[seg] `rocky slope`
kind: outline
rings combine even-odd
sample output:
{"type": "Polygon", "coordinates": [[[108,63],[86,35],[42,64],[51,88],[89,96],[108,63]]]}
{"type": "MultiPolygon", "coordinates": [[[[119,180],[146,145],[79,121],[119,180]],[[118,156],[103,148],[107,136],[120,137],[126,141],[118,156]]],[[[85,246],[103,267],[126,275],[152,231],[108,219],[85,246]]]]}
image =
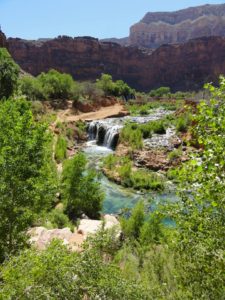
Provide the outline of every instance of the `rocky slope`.
{"type": "Polygon", "coordinates": [[[187,41],[190,39],[206,36],[225,36],[225,3],[220,5],[207,5],[189,8],[174,12],[165,12],[147,13],[141,21],[130,28],[130,32],[129,43],[132,45],[151,48],[156,48],[163,44],[174,43],[182,43],[187,41]]]}
{"type": "Polygon", "coordinates": [[[93,38],[78,38],[61,37],[47,41],[26,41],[19,39],[8,39],[8,48],[15,61],[27,72],[36,75],[43,71],[48,71],[51,67],[62,72],[70,73],[77,80],[94,80],[104,73],[112,74],[114,79],[122,79],[136,89],[146,91],[162,86],[169,86],[174,90],[192,90],[200,88],[206,82],[213,81],[215,82],[220,74],[225,74],[225,38],[221,37],[208,37],[191,40],[186,43],[161,46],[152,53],[144,52],[135,47],[123,47],[114,43],[103,43],[93,38]]]}

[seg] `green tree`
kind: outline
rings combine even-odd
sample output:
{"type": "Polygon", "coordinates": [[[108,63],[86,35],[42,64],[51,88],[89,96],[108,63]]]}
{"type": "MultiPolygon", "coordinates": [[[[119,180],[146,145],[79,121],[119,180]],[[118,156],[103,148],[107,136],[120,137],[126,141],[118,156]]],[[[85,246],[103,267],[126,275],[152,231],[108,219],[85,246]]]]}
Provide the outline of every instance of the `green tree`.
{"type": "Polygon", "coordinates": [[[66,161],[64,166],[62,180],[62,188],[63,196],[66,202],[66,211],[68,215],[72,220],[80,216],[84,213],[91,218],[98,218],[102,207],[102,203],[104,196],[99,184],[96,180],[96,172],[92,170],[86,170],[86,166],[87,162],[84,153],[79,153],[71,159],[66,161]]]}
{"type": "Polygon", "coordinates": [[[225,79],[221,77],[219,88],[207,85],[212,97],[209,102],[202,101],[198,108],[198,113],[196,116],[194,133],[203,149],[198,155],[194,156],[184,167],[181,172],[181,191],[180,195],[181,199],[173,210],[173,216],[177,224],[179,235],[176,244],[176,251],[180,256],[178,262],[181,267],[180,279],[184,290],[187,291],[190,299],[223,299],[224,295],[225,243],[224,245],[225,233],[224,229],[225,221],[224,215],[225,211],[225,183],[224,178],[225,162],[224,158],[225,140],[225,79]]]}
{"type": "Polygon", "coordinates": [[[17,87],[19,73],[19,69],[18,65],[14,62],[7,50],[4,48],[0,48],[0,99],[4,98],[3,97],[7,98],[11,96],[14,92],[17,87]]]}
{"type": "Polygon", "coordinates": [[[170,94],[171,91],[169,87],[160,87],[160,88],[153,90],[150,91],[149,95],[152,97],[164,97],[162,96],[166,95],[170,94]]]}
{"type": "Polygon", "coordinates": [[[46,95],[44,93],[44,89],[39,80],[38,79],[31,76],[23,76],[19,81],[19,83],[22,94],[26,96],[28,100],[42,100],[46,99],[46,95]]]}
{"type": "Polygon", "coordinates": [[[48,99],[61,99],[65,100],[70,98],[73,94],[74,90],[74,82],[72,76],[68,74],[61,73],[57,71],[52,69],[47,73],[41,73],[37,78],[37,79],[40,83],[42,85],[45,96],[48,99]]]}
{"type": "Polygon", "coordinates": [[[114,85],[113,83],[112,76],[108,74],[102,74],[100,80],[99,78],[96,82],[97,87],[102,90],[105,94],[106,95],[111,95],[114,89],[114,85]]]}
{"type": "Polygon", "coordinates": [[[50,201],[52,201],[55,194],[53,169],[49,161],[51,161],[51,155],[49,151],[49,136],[46,132],[46,125],[35,123],[30,109],[30,105],[24,100],[13,100],[5,100],[0,105],[0,200],[0,259],[3,260],[8,254],[16,251],[23,246],[26,239],[26,230],[31,225],[36,213],[50,206],[50,201]]]}
{"type": "Polygon", "coordinates": [[[144,205],[143,201],[139,201],[133,209],[131,213],[131,215],[129,219],[123,219],[122,222],[123,229],[125,233],[126,236],[131,238],[138,239],[140,235],[142,226],[143,226],[145,219],[144,205]]]}

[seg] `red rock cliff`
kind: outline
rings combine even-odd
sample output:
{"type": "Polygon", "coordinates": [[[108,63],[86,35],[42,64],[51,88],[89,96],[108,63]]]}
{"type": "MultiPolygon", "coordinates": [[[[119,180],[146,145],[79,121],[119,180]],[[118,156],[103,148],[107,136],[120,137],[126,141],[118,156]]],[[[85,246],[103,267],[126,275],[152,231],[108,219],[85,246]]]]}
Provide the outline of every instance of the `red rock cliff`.
{"type": "Polygon", "coordinates": [[[0,29],[0,47],[6,47],[6,37],[2,31],[0,29]]]}
{"type": "Polygon", "coordinates": [[[41,71],[48,71],[51,67],[62,72],[70,73],[76,80],[94,80],[104,73],[112,74],[114,79],[122,79],[135,88],[139,90],[149,91],[150,89],[162,86],[169,86],[174,90],[191,90],[201,88],[204,83],[210,81],[216,81],[220,74],[225,74],[225,38],[219,37],[212,37],[196,39],[183,44],[166,45],[159,48],[152,53],[144,52],[134,47],[123,47],[114,43],[104,43],[92,38],[78,38],[60,37],[55,39],[46,41],[26,41],[19,39],[8,39],[8,47],[12,56],[22,69],[34,75],[38,75],[41,71]]]}

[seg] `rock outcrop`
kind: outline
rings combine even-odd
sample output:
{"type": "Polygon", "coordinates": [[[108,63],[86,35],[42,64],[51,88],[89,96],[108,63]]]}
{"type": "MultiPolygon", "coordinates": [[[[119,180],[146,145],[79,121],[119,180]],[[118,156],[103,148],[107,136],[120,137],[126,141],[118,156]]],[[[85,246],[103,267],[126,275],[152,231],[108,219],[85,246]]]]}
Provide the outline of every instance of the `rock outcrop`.
{"type": "Polygon", "coordinates": [[[49,230],[43,227],[34,227],[29,230],[28,234],[30,237],[30,243],[34,245],[38,250],[44,250],[50,244],[52,240],[57,239],[63,241],[63,244],[67,246],[69,250],[76,251],[82,251],[82,245],[86,238],[91,235],[96,234],[102,227],[104,222],[104,230],[115,228],[117,234],[119,239],[121,231],[120,224],[118,220],[114,216],[110,215],[104,215],[103,221],[99,220],[82,219],[77,229],[73,233],[69,228],[57,229],[53,229],[49,230]]]}
{"type": "Polygon", "coordinates": [[[163,12],[147,13],[141,21],[130,28],[129,44],[141,47],[156,48],[164,44],[175,43],[182,43],[194,38],[210,36],[225,36],[225,3],[220,5],[207,5],[189,8],[174,12],[163,12]]]}
{"type": "Polygon", "coordinates": [[[208,37],[191,40],[186,43],[161,46],[151,54],[142,51],[135,47],[123,47],[114,43],[103,43],[93,38],[78,38],[61,37],[51,40],[34,42],[11,38],[7,41],[9,51],[14,59],[20,66],[24,70],[33,75],[37,75],[42,72],[53,68],[62,72],[70,73],[76,80],[94,80],[100,77],[101,73],[111,73],[114,79],[122,79],[130,85],[138,90],[148,91],[161,86],[167,86],[171,87],[173,91],[180,90],[195,90],[201,88],[204,83],[210,81],[217,82],[219,74],[225,74],[225,38],[221,37],[208,37]]]}

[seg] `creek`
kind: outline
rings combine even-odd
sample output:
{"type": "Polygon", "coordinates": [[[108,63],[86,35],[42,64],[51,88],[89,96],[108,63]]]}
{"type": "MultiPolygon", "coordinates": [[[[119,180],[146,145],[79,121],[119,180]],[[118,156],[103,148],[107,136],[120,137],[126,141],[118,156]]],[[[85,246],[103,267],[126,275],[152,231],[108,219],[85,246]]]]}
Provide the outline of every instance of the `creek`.
{"type": "MultiPolygon", "coordinates": [[[[102,158],[114,152],[119,138],[119,133],[125,122],[130,121],[141,123],[148,123],[146,122],[157,120],[171,113],[162,109],[159,109],[150,115],[143,117],[131,117],[129,116],[117,118],[109,118],[101,120],[93,121],[89,124],[88,135],[89,133],[89,140],[83,148],[83,151],[86,155],[88,159],[89,168],[93,168],[99,171],[102,158]]],[[[103,205],[103,213],[118,214],[127,208],[132,208],[139,200],[144,199],[146,202],[151,200],[151,207],[153,208],[159,204],[162,204],[168,201],[176,201],[177,199],[175,193],[174,186],[168,184],[166,188],[163,192],[156,192],[148,191],[143,193],[129,188],[126,188],[111,181],[103,174],[101,173],[99,180],[105,194],[105,197],[103,205]]],[[[161,135],[161,138],[154,138],[154,144],[158,141],[160,146],[163,139],[168,137],[168,133],[165,136],[161,135]]]]}

